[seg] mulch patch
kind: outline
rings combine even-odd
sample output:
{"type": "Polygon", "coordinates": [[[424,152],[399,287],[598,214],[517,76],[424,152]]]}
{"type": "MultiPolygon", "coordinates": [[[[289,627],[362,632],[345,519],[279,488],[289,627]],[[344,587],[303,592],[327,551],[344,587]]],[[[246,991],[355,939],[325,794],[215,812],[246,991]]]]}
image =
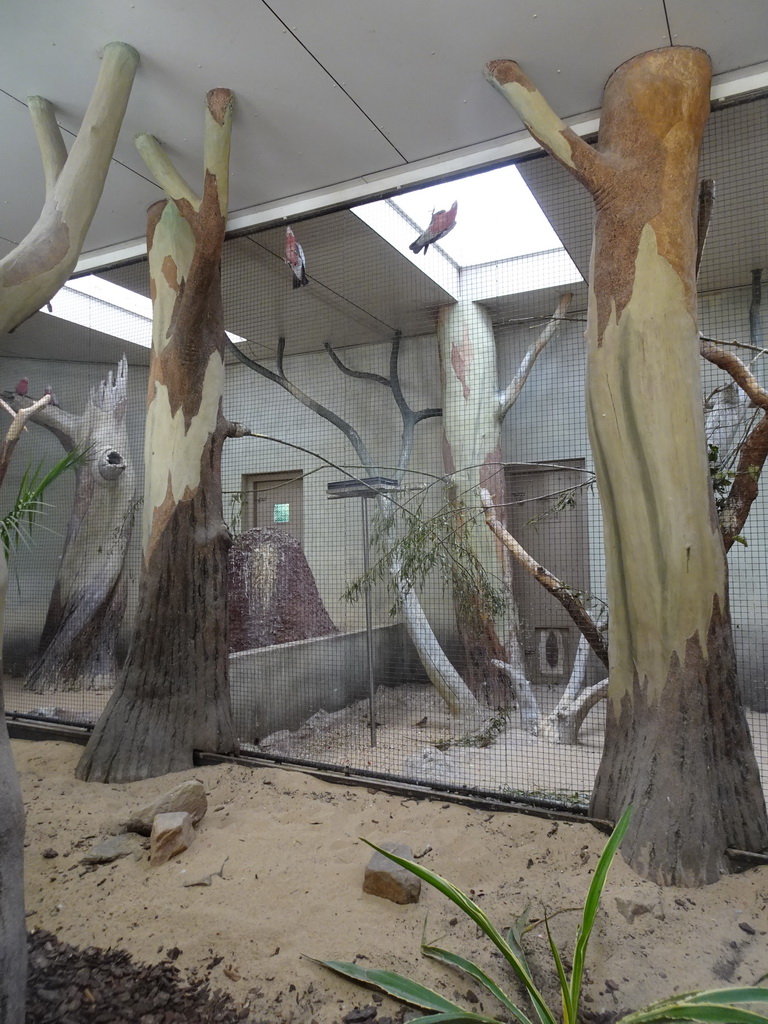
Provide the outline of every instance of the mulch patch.
{"type": "MultiPolygon", "coordinates": [[[[135,962],[127,951],[118,948],[104,949],[92,946],[82,949],[68,945],[45,929],[28,933],[28,971],[26,1024],[240,1024],[281,1024],[273,1014],[267,1021],[260,1016],[252,1017],[248,1009],[238,1007],[231,995],[220,990],[211,991],[208,981],[203,979],[186,981],[171,961],[180,952],[174,948],[167,951],[170,958],[154,965],[135,962]]],[[[402,1010],[394,1017],[378,1017],[376,1006],[369,1005],[350,1012],[341,1018],[340,1024],[400,1024],[419,1012],[402,1010]]]]}
{"type": "Polygon", "coordinates": [[[230,994],[216,990],[212,992],[206,980],[185,981],[177,967],[167,960],[154,965],[134,962],[129,953],[121,949],[77,948],[60,941],[52,933],[40,929],[28,934],[28,951],[29,955],[26,1024],[236,1024],[249,1018],[249,1011],[238,1007],[230,994]]]}

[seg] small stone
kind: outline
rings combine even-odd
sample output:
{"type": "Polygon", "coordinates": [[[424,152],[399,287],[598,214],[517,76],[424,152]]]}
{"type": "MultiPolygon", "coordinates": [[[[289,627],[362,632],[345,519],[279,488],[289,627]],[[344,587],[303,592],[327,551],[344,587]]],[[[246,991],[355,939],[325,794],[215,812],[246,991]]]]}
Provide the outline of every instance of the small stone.
{"type": "Polygon", "coordinates": [[[738,927],[747,934],[752,936],[756,934],[755,930],[749,923],[741,921],[743,922],[739,922],[738,927]]]}
{"type": "Polygon", "coordinates": [[[663,908],[657,899],[645,899],[634,897],[629,897],[615,896],[615,902],[618,910],[628,923],[632,924],[636,918],[646,914],[651,914],[656,920],[664,920],[663,908]]]}
{"type": "Polygon", "coordinates": [[[185,811],[160,813],[155,817],[152,827],[150,838],[150,865],[157,866],[163,864],[173,857],[185,851],[193,842],[195,835],[191,815],[185,811]]]}
{"type": "Polygon", "coordinates": [[[193,824],[197,824],[204,816],[207,810],[207,799],[203,783],[198,780],[186,780],[138,810],[128,819],[120,823],[124,831],[133,832],[147,836],[151,834],[154,820],[157,815],[174,812],[187,812],[191,817],[193,824]]]}
{"type": "Polygon", "coordinates": [[[52,848],[48,848],[43,851],[42,856],[47,859],[52,859],[58,857],[58,851],[52,848]]]}
{"type": "Polygon", "coordinates": [[[117,836],[113,836],[93,846],[80,860],[80,864],[92,864],[107,863],[132,854],[137,850],[137,840],[132,836],[123,834],[117,836]]]}
{"type": "Polygon", "coordinates": [[[377,1015],[377,1008],[373,1005],[369,1004],[361,1008],[356,1008],[345,1015],[342,1019],[345,1024],[367,1024],[375,1019],[377,1015]]]}
{"type": "MultiPolygon", "coordinates": [[[[376,850],[366,866],[362,892],[388,899],[398,904],[416,903],[419,899],[421,887],[421,880],[405,868],[395,863],[376,850]]],[[[412,859],[412,849],[405,844],[394,842],[379,843],[380,847],[405,859],[412,859]]]]}

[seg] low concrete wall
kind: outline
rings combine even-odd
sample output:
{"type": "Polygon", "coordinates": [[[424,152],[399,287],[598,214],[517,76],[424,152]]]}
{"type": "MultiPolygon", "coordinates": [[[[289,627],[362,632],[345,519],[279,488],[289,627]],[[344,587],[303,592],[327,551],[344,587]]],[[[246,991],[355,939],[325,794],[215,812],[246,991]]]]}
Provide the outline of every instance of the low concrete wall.
{"type": "MultiPolygon", "coordinates": [[[[335,711],[367,696],[369,692],[366,631],[357,631],[250,650],[229,655],[230,691],[236,730],[241,742],[253,743],[281,729],[295,729],[318,710],[335,711]]],[[[413,645],[400,624],[373,628],[372,634],[375,685],[397,685],[407,682],[429,682],[413,645]]]]}

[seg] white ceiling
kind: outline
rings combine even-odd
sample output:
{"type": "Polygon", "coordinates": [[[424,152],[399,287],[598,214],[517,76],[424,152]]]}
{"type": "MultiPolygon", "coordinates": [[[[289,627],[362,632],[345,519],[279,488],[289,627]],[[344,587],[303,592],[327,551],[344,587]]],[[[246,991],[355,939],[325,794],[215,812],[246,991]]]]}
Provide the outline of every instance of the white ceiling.
{"type": "Polygon", "coordinates": [[[240,224],[264,222],[300,208],[337,204],[354,188],[360,196],[404,181],[425,180],[461,163],[490,163],[502,159],[522,127],[509,106],[483,79],[486,61],[503,56],[518,59],[561,116],[575,121],[599,108],[603,81],[618,64],[640,51],[673,43],[696,45],[708,50],[721,80],[768,82],[768,10],[764,0],[431,0],[76,0],[6,0],[0,56],[0,256],[11,249],[35,223],[43,198],[43,176],[25,101],[30,94],[44,95],[55,104],[61,126],[70,137],[77,132],[97,74],[100,49],[113,39],[131,43],[141,54],[140,66],[103,197],[83,252],[102,253],[105,264],[143,238],[145,208],[159,196],[132,144],[134,133],[148,131],[161,139],[181,173],[193,183],[200,181],[204,92],[215,86],[229,86],[236,94],[230,209],[240,224]]]}

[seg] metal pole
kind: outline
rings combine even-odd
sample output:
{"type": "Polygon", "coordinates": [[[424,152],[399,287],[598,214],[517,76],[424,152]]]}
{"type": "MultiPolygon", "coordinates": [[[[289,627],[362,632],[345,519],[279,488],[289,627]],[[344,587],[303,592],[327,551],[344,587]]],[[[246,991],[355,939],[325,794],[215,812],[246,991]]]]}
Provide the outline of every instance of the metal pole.
{"type": "Polygon", "coordinates": [[[376,747],[375,694],[372,637],[371,605],[370,596],[370,582],[368,578],[369,566],[369,539],[367,498],[361,497],[362,513],[364,571],[366,575],[365,596],[366,638],[369,687],[369,707],[371,746],[376,747]]]}

